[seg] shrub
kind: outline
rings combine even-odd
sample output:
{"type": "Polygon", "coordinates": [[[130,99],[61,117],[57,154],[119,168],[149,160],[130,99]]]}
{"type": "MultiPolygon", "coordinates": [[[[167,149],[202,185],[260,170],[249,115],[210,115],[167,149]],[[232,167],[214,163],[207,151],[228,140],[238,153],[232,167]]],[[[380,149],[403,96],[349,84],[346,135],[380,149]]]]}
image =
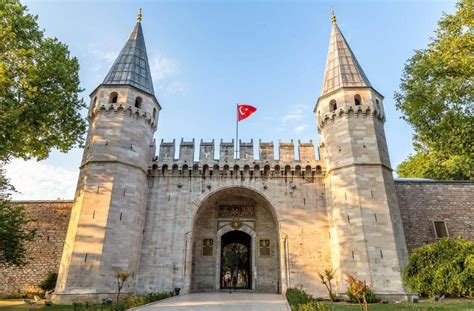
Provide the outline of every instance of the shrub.
{"type": "Polygon", "coordinates": [[[360,280],[359,280],[352,276],[347,277],[347,282],[349,286],[347,290],[347,294],[351,302],[360,304],[371,303],[376,302],[376,298],[371,286],[360,280]]]}
{"type": "Polygon", "coordinates": [[[43,290],[47,292],[48,291],[54,290],[56,285],[58,274],[56,273],[50,272],[44,280],[40,283],[39,287],[43,290]]]}
{"type": "Polygon", "coordinates": [[[156,293],[146,293],[143,295],[137,295],[129,296],[126,300],[127,309],[128,308],[137,307],[143,305],[156,301],[160,300],[174,296],[174,292],[160,292],[156,293]]]}
{"type": "Polygon", "coordinates": [[[408,264],[403,271],[403,280],[405,284],[409,289],[422,295],[426,295],[433,297],[438,294],[454,297],[466,296],[470,297],[474,296],[474,242],[467,241],[460,238],[454,239],[445,238],[434,243],[425,245],[416,249],[410,254],[408,264]]]}
{"type": "Polygon", "coordinates": [[[311,302],[314,301],[312,296],[304,291],[302,288],[288,288],[286,292],[286,295],[288,302],[293,310],[297,310],[300,305],[306,304],[311,302]]]}
{"type": "Polygon", "coordinates": [[[299,305],[295,310],[300,311],[327,311],[328,309],[327,307],[322,304],[316,302],[316,301],[312,301],[307,303],[299,305]]]}

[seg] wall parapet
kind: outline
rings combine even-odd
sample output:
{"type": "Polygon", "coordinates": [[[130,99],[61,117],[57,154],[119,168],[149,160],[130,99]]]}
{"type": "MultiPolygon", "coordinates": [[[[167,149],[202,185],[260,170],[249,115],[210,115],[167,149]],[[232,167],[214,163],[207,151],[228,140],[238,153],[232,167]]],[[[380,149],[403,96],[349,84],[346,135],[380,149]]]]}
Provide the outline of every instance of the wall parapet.
{"type": "Polygon", "coordinates": [[[179,157],[175,160],[176,141],[166,142],[162,139],[159,149],[159,156],[154,158],[149,167],[149,174],[153,176],[207,176],[219,171],[220,176],[232,175],[253,176],[312,176],[322,174],[325,170],[323,161],[316,159],[313,141],[305,142],[298,141],[296,147],[293,141],[287,142],[278,142],[279,158],[274,157],[274,143],[258,141],[259,159],[255,159],[253,140],[246,142],[239,141],[240,156],[236,159],[234,139],[229,142],[220,141],[218,150],[219,158],[215,158],[216,151],[214,141],[200,141],[199,148],[199,160],[194,162],[195,140],[187,141],[182,140],[179,145],[179,157]],[[295,150],[299,155],[299,160],[294,158],[295,150]]]}

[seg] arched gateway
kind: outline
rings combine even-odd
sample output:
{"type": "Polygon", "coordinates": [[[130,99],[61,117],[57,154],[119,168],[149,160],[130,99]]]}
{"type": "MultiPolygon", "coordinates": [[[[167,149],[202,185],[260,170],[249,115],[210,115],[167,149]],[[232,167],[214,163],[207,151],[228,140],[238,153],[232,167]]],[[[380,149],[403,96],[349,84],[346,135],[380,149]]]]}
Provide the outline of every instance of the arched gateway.
{"type": "Polygon", "coordinates": [[[256,191],[241,187],[230,187],[218,191],[212,194],[203,201],[195,216],[192,234],[192,246],[191,291],[198,292],[234,288],[273,293],[280,291],[279,245],[278,228],[274,209],[266,199],[256,191]]]}

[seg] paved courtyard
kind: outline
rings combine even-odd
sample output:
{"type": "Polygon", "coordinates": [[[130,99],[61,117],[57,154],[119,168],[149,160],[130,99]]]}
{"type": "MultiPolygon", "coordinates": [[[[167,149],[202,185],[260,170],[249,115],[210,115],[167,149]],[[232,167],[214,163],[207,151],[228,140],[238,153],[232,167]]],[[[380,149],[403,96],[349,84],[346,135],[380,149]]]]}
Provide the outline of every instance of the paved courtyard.
{"type": "Polygon", "coordinates": [[[229,311],[238,310],[253,311],[251,310],[266,311],[290,311],[283,296],[284,295],[272,294],[240,293],[234,293],[230,294],[225,292],[217,293],[199,293],[177,296],[145,306],[134,309],[139,311],[190,310],[224,310],[229,311]]]}

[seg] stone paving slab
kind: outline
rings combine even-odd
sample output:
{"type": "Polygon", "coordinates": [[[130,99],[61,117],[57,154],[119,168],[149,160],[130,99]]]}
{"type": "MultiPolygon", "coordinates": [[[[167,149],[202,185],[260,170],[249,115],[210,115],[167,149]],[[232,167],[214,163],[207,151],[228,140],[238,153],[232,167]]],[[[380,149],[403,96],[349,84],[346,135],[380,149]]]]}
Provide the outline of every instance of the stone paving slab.
{"type": "Polygon", "coordinates": [[[241,293],[197,293],[174,297],[131,310],[144,311],[186,310],[200,311],[215,310],[224,310],[229,311],[240,310],[251,311],[255,310],[262,311],[288,311],[290,310],[283,295],[273,294],[241,293]]]}

